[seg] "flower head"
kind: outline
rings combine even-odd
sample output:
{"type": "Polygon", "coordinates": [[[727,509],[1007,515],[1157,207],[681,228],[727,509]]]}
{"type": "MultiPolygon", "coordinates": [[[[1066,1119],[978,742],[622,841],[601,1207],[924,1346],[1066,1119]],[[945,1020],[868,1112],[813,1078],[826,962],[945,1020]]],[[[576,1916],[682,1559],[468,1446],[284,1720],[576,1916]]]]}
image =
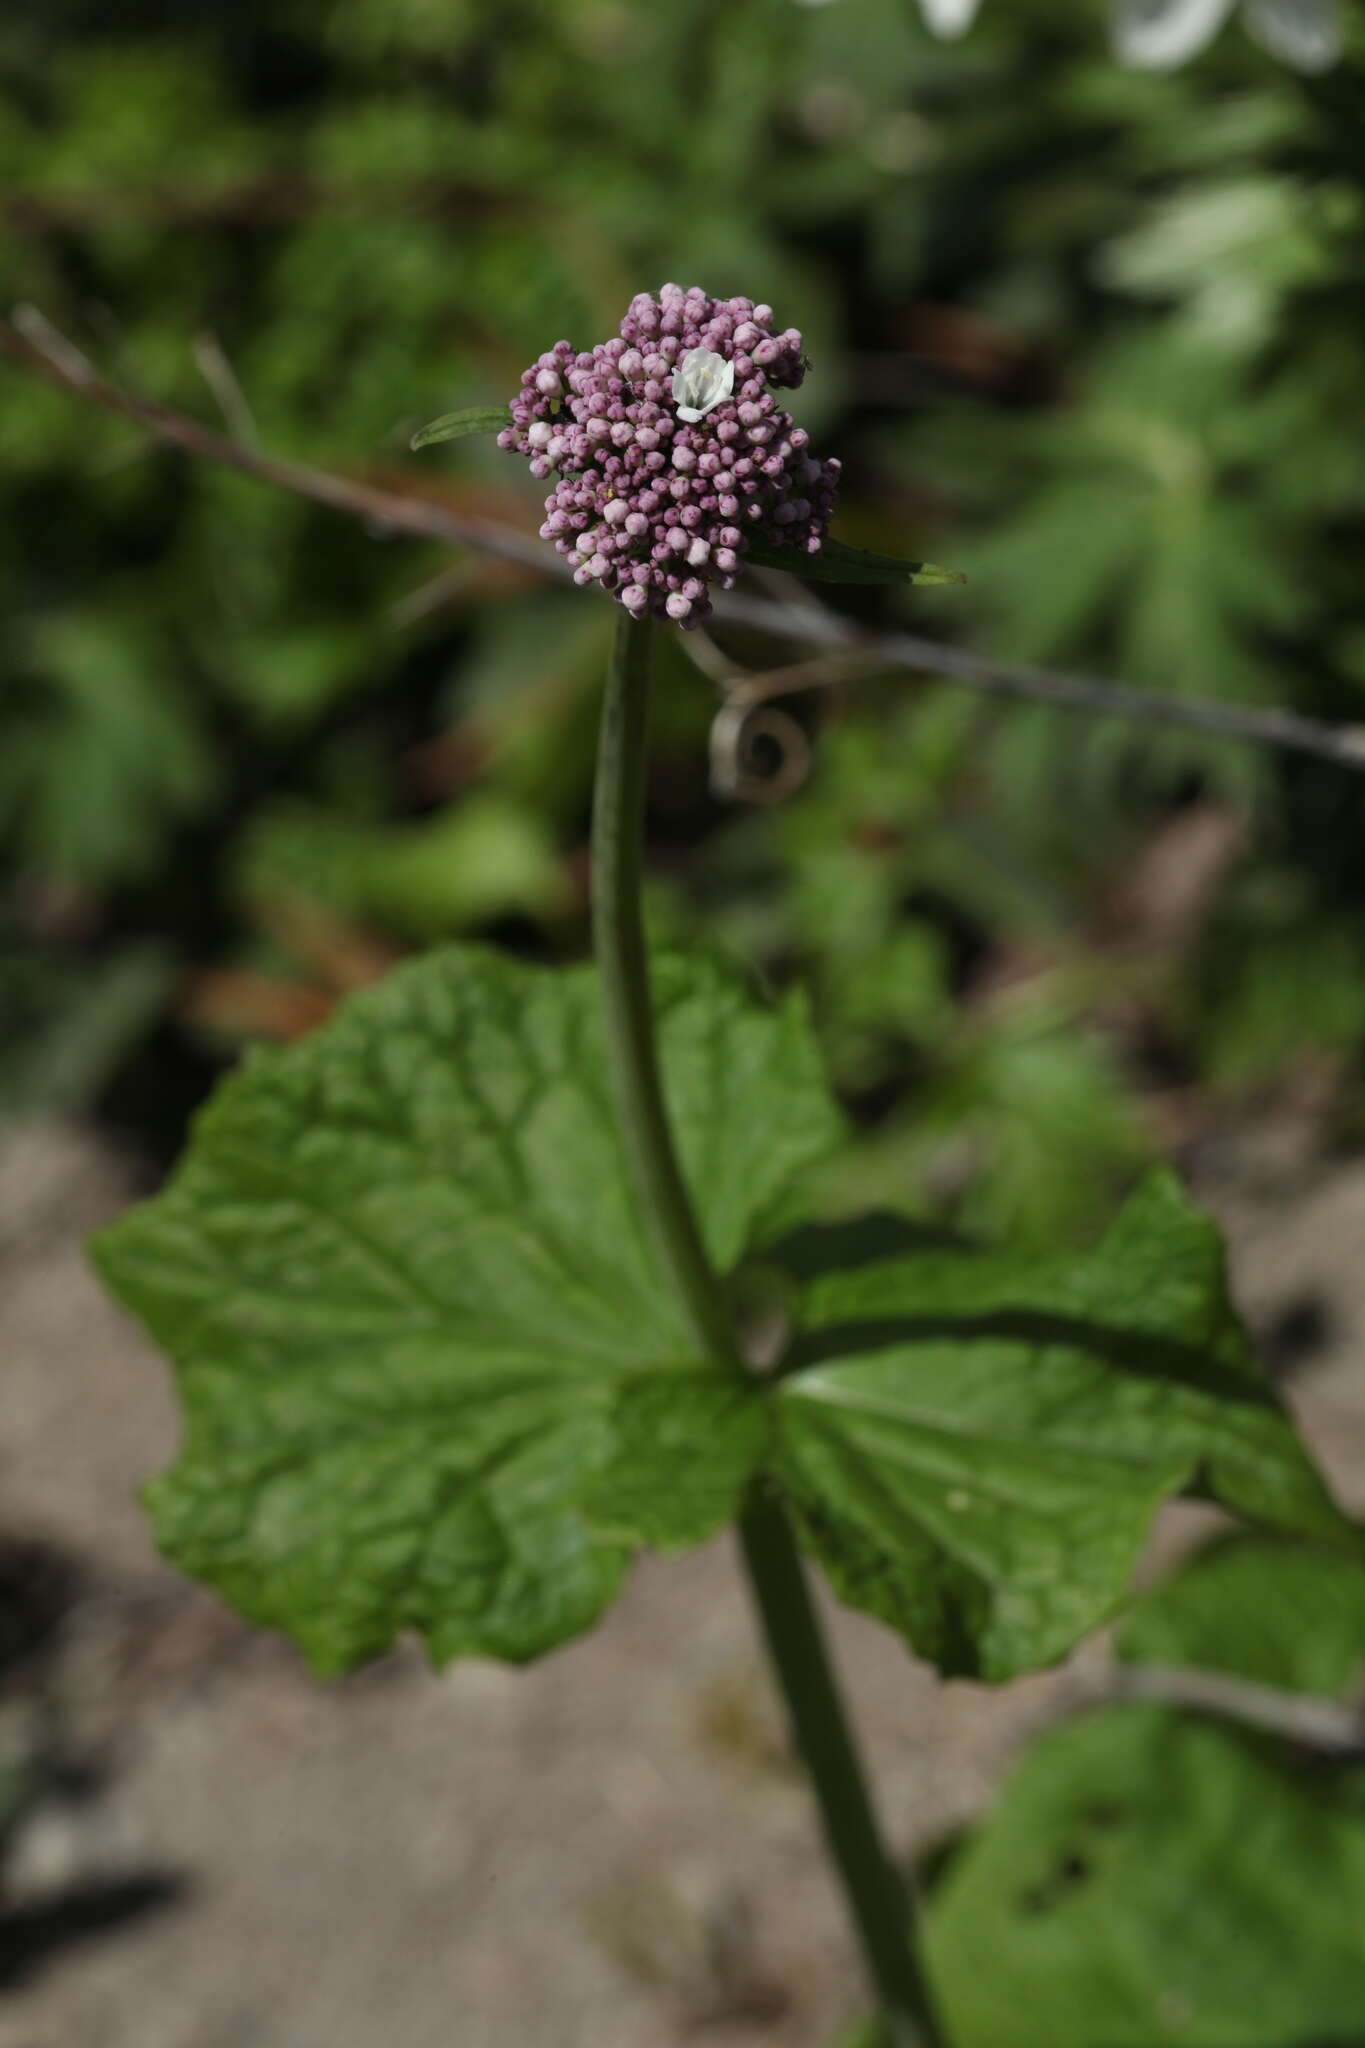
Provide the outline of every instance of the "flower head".
{"type": "Polygon", "coordinates": [[[722,301],[666,283],[657,298],[643,293],[632,301],[617,336],[583,353],[561,340],[526,370],[499,445],[526,455],[537,479],[555,478],[541,532],[567,557],[579,584],[598,583],[630,611],[694,626],[711,610],[710,587],[730,588],[752,541],[818,553],[832,512],[840,465],[810,456],[807,435],[778,403],[771,387],[795,388],[805,376],[800,333],[774,330],[772,308],[741,297],[722,301]]]}

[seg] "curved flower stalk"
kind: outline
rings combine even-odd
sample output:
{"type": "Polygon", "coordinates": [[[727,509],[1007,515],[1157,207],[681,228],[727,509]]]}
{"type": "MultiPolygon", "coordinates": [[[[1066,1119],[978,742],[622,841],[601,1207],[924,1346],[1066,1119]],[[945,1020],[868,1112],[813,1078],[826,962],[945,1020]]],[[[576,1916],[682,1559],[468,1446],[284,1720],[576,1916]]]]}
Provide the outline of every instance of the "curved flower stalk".
{"type": "MultiPolygon", "coordinates": [[[[1114,47],[1119,60],[1134,67],[1161,70],[1178,67],[1205,49],[1236,11],[1249,33],[1273,55],[1294,68],[1309,74],[1328,69],[1341,55],[1342,35],[1339,0],[1111,0],[1114,47]]],[[[981,0],[919,0],[927,26],[940,37],[957,37],[971,27],[981,0]]]]}
{"type": "Polygon", "coordinates": [[[651,616],[694,628],[710,613],[710,587],[730,589],[751,547],[816,556],[821,550],[834,503],[841,464],[810,455],[807,434],[779,404],[769,387],[796,388],[807,369],[798,330],[774,331],[772,308],[745,298],[722,300],[666,283],[657,296],[637,294],[615,337],[582,353],[561,339],[526,371],[498,445],[526,455],[535,478],[556,478],[541,532],[569,560],[578,584],[597,583],[638,619],[651,616]]]}

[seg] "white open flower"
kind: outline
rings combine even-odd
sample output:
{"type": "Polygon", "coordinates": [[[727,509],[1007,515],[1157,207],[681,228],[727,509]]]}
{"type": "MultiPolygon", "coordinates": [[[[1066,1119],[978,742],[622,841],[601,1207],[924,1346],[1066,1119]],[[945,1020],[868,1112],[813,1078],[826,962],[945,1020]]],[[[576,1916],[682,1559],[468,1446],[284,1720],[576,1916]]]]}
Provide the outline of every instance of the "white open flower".
{"type": "Polygon", "coordinates": [[[690,423],[698,421],[732,394],[734,383],[734,363],[708,349],[699,347],[691,350],[683,357],[673,376],[671,389],[680,420],[690,423]]]}

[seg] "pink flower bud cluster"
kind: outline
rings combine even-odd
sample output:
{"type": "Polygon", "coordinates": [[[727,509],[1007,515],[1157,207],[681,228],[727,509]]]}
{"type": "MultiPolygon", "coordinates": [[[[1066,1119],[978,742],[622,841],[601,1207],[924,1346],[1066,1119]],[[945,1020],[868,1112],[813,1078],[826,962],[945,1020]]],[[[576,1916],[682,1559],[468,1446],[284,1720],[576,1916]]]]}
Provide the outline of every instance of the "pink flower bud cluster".
{"type": "Polygon", "coordinates": [[[832,512],[841,464],[809,455],[807,434],[776,401],[769,386],[796,388],[805,375],[801,336],[795,328],[774,333],[772,308],[741,297],[723,301],[667,283],[657,297],[637,295],[614,338],[583,353],[561,340],[525,372],[498,445],[528,456],[534,477],[556,479],[540,532],[569,560],[579,584],[597,583],[634,614],[698,626],[711,610],[710,587],[731,588],[751,541],[817,554],[832,512]],[[680,419],[672,384],[692,350],[706,350],[733,367],[733,385],[693,423],[680,419]]]}

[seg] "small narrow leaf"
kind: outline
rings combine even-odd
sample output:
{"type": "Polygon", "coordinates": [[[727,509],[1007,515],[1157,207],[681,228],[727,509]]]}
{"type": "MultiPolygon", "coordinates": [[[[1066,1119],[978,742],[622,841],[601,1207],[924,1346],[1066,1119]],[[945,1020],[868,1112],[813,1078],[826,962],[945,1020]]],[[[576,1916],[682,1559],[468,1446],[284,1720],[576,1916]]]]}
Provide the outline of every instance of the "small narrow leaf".
{"type": "Polygon", "coordinates": [[[754,541],[748,544],[744,558],[752,566],[779,569],[808,580],[853,584],[890,584],[937,585],[966,583],[965,575],[931,563],[915,562],[845,545],[838,541],[826,538],[820,551],[813,555],[796,548],[771,547],[754,541]]]}
{"type": "Polygon", "coordinates": [[[503,405],[490,407],[471,407],[442,416],[425,426],[413,436],[410,445],[414,452],[436,443],[458,439],[477,434],[496,433],[511,424],[510,408],[503,405]]]}

